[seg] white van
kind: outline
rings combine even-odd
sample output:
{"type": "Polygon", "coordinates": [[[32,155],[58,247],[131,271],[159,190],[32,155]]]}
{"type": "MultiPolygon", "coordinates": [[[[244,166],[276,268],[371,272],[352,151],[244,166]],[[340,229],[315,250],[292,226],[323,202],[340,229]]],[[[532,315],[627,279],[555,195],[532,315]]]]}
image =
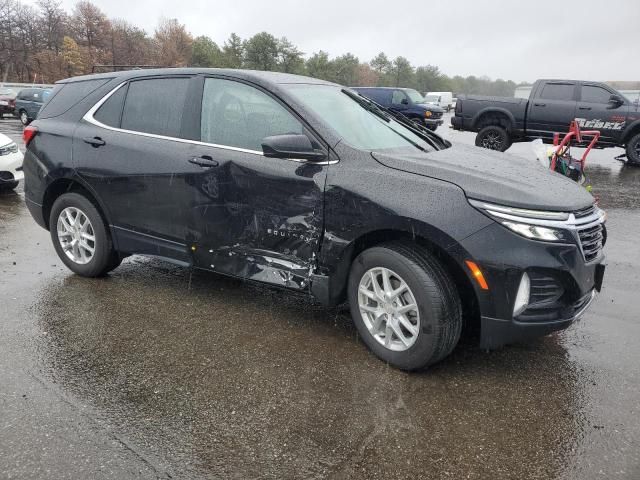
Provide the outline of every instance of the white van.
{"type": "Polygon", "coordinates": [[[453,108],[453,97],[452,92],[427,92],[425,96],[426,102],[430,104],[436,105],[444,109],[448,112],[453,108]]]}

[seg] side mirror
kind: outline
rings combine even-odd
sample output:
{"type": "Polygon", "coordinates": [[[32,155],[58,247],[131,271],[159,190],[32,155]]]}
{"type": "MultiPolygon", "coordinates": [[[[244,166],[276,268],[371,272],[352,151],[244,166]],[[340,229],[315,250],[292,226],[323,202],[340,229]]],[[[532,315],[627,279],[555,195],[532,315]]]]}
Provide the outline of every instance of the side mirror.
{"type": "Polygon", "coordinates": [[[300,159],[318,162],[327,159],[325,154],[322,150],[315,149],[310,139],[305,134],[285,134],[266,137],[262,140],[262,148],[265,156],[271,158],[296,159],[300,159]]]}
{"type": "Polygon", "coordinates": [[[618,95],[614,94],[612,94],[609,99],[609,104],[613,107],[611,108],[616,108],[624,104],[624,100],[618,95]]]}
{"type": "Polygon", "coordinates": [[[401,101],[401,104],[406,105],[410,104],[409,103],[408,99],[407,98],[403,98],[401,101]]]}

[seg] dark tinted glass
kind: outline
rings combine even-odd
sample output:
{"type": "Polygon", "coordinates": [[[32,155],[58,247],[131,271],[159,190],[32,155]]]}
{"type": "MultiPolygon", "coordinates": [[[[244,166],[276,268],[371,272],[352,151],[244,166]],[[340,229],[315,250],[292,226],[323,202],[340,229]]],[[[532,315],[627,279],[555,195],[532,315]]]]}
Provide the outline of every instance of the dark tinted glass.
{"type": "Polygon", "coordinates": [[[602,87],[585,85],[582,88],[582,97],[581,95],[582,102],[595,103],[608,104],[609,100],[611,96],[611,93],[602,87]]]}
{"type": "Polygon", "coordinates": [[[49,118],[59,116],[67,111],[99,87],[107,83],[111,79],[99,79],[74,82],[56,85],[54,89],[50,94],[47,102],[39,113],[38,118],[49,118]]]}
{"type": "Polygon", "coordinates": [[[189,79],[187,78],[163,78],[134,81],[130,83],[125,102],[121,125],[123,129],[179,138],[189,79]]]}
{"type": "Polygon", "coordinates": [[[262,140],[268,136],[284,134],[303,134],[303,126],[292,114],[273,98],[258,89],[239,82],[209,78],[205,81],[202,104],[201,131],[201,140],[208,143],[235,147],[258,151],[262,151],[262,140]]]}
{"type": "Polygon", "coordinates": [[[553,100],[564,100],[569,101],[573,100],[574,90],[574,85],[570,84],[546,84],[543,88],[540,98],[544,99],[553,100]]]}
{"type": "Polygon", "coordinates": [[[120,123],[124,100],[124,98],[127,90],[126,85],[121,87],[107,99],[105,103],[98,109],[94,115],[94,118],[98,121],[106,125],[118,128],[120,123]]]}

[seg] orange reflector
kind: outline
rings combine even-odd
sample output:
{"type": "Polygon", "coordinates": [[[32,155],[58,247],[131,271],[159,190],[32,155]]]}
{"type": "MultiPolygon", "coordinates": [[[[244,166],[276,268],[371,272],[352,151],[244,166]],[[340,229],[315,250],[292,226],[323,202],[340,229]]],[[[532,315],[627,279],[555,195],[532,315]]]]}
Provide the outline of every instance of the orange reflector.
{"type": "Polygon", "coordinates": [[[489,288],[487,283],[482,273],[477,264],[471,261],[467,260],[465,262],[474,277],[479,285],[483,290],[488,290],[489,288]]]}

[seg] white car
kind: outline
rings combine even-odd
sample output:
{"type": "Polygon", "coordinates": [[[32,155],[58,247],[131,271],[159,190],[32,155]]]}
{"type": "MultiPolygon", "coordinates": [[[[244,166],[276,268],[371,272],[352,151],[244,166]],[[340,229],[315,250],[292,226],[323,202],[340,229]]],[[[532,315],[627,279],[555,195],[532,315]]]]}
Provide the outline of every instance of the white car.
{"type": "Polygon", "coordinates": [[[22,169],[23,163],[23,154],[19,149],[16,143],[7,136],[0,133],[0,190],[13,189],[17,186],[19,182],[24,177],[22,169]]]}

